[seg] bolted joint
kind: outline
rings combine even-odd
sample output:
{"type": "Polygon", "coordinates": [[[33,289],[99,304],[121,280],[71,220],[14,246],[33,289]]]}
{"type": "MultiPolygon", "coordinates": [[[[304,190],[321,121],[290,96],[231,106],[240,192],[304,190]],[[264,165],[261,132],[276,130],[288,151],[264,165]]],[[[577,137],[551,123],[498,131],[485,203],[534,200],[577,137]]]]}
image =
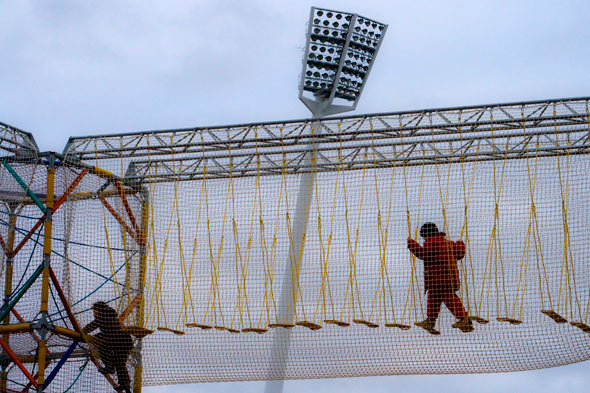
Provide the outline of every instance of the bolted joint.
{"type": "Polygon", "coordinates": [[[46,313],[42,313],[41,317],[38,321],[31,324],[31,328],[37,332],[42,340],[46,340],[48,331],[49,332],[54,332],[56,327],[52,324],[48,322],[46,313]]]}

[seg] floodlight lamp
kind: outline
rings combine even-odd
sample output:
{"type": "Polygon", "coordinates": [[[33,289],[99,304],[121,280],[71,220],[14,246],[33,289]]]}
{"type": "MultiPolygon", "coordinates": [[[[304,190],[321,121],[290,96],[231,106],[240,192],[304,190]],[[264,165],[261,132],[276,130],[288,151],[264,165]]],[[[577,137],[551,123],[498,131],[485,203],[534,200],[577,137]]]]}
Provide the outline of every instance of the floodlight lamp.
{"type": "Polygon", "coordinates": [[[387,29],[386,25],[355,14],[311,7],[303,65],[299,87],[299,97],[302,101],[314,115],[321,114],[326,115],[349,111],[355,109],[384,36],[387,29]]]}

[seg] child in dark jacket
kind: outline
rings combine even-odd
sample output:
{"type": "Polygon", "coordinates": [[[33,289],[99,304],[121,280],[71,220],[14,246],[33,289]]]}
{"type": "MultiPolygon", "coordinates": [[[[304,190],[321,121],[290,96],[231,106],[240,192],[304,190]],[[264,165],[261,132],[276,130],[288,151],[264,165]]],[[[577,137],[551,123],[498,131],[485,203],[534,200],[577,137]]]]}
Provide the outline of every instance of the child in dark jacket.
{"type": "Polygon", "coordinates": [[[84,333],[89,333],[99,328],[99,333],[93,336],[91,341],[95,344],[105,367],[98,370],[102,373],[107,374],[112,374],[116,372],[119,385],[116,390],[120,392],[131,393],[130,384],[130,379],[127,367],[127,359],[133,347],[133,342],[131,336],[123,331],[116,310],[109,306],[104,302],[98,302],[93,305],[93,312],[96,319],[83,328],[84,333]]]}

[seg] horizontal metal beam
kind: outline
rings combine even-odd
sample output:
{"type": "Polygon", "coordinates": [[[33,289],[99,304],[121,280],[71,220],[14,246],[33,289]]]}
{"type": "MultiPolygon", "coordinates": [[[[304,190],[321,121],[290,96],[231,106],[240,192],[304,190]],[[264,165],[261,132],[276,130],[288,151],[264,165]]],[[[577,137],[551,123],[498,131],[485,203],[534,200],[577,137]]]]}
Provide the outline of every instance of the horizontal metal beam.
{"type": "MultiPolygon", "coordinates": [[[[105,134],[70,137],[63,153],[74,151],[70,144],[83,141],[106,138],[114,138],[118,139],[122,137],[136,136],[140,135],[144,136],[167,135],[191,131],[206,130],[218,130],[232,128],[251,128],[267,126],[270,127],[277,127],[310,122],[313,120],[307,118],[303,119],[296,119],[285,121],[257,122],[251,123],[243,123],[231,125],[220,125],[204,127],[195,127],[172,129],[142,131],[120,132],[113,132],[105,134]]],[[[559,102],[583,102],[588,103],[590,100],[590,96],[585,97],[565,98],[524,101],[520,101],[505,103],[482,104],[478,105],[448,107],[380,113],[375,113],[360,115],[355,115],[341,116],[326,118],[327,121],[334,120],[340,120],[344,121],[351,119],[366,118],[384,116],[402,116],[410,114],[436,112],[470,111],[480,109],[502,107],[516,107],[547,104],[559,102]]]]}
{"type": "Polygon", "coordinates": [[[132,165],[132,170],[127,171],[126,180],[153,182],[202,179],[206,174],[207,178],[215,178],[303,173],[310,170],[325,171],[360,169],[364,167],[385,167],[405,165],[442,164],[480,160],[496,160],[568,154],[587,154],[590,128],[589,98],[582,99],[559,100],[501,106],[486,106],[475,108],[350,117],[319,121],[323,132],[310,135],[311,122],[262,124],[256,127],[229,127],[225,129],[197,129],[180,132],[149,134],[142,133],[115,137],[90,137],[72,142],[66,156],[70,159],[99,161],[101,166],[120,165],[122,161],[132,165]],[[317,147],[318,157],[313,168],[305,167],[303,159],[311,142],[317,147]]]}

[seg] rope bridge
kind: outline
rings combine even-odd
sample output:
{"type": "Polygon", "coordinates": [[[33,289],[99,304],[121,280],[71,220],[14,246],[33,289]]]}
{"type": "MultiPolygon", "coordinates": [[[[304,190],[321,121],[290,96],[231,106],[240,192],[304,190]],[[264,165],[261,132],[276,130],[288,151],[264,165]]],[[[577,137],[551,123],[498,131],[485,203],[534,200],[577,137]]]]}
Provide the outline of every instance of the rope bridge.
{"type": "MultiPolygon", "coordinates": [[[[66,258],[90,269],[86,270],[71,262],[63,280],[85,300],[72,307],[82,323],[92,321],[91,303],[104,300],[125,316],[125,324],[154,331],[142,339],[134,361],[142,366],[136,376],[145,385],[197,382],[339,377],[369,375],[494,372],[537,369],[588,360],[590,352],[590,277],[586,263],[590,198],[588,191],[590,121],[589,98],[581,98],[335,118],[71,138],[63,155],[63,164],[74,176],[93,167],[92,179],[81,182],[69,194],[62,232],[68,243],[66,258]],[[424,287],[424,263],[407,249],[408,237],[423,243],[419,230],[425,222],[435,223],[448,239],[465,243],[465,256],[458,261],[459,295],[473,331],[452,328],[456,320],[444,306],[434,326],[438,336],[414,324],[425,320],[428,294],[424,287]],[[308,214],[301,234],[294,223],[301,219],[300,200],[308,214]],[[285,357],[277,357],[276,342],[291,342],[285,357]]],[[[80,375],[79,364],[71,369],[71,380],[80,375]]]]}

